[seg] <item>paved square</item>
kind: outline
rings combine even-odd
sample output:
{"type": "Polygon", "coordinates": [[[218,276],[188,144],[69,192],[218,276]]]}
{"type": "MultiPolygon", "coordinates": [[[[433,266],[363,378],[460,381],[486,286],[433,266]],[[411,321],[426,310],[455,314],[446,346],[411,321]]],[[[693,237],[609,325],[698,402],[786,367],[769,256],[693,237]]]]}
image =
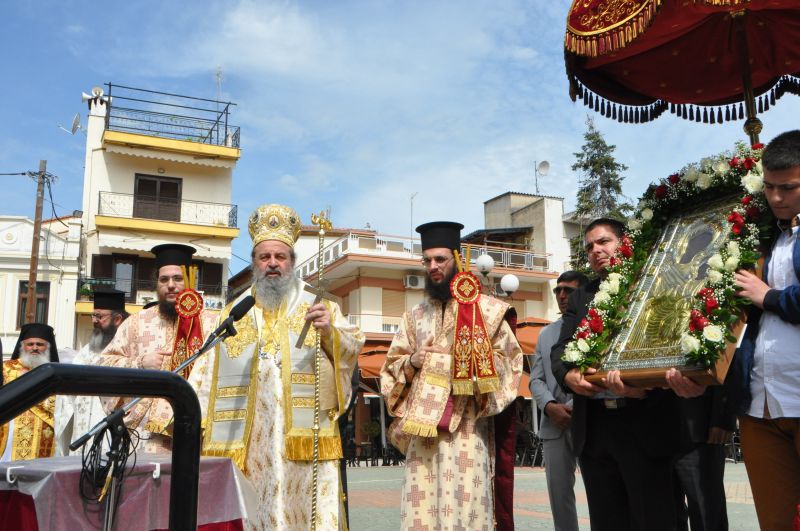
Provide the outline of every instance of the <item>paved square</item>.
{"type": "MultiPolygon", "coordinates": [[[[350,502],[350,528],[355,531],[393,531],[399,528],[399,505],[403,474],[402,467],[361,467],[348,467],[348,479],[350,502]]],[[[546,488],[544,468],[518,467],[515,472],[515,497],[514,502],[515,524],[516,530],[540,530],[553,529],[546,488]]],[[[743,463],[727,463],[725,482],[727,496],[729,524],[730,531],[750,531],[758,528],[751,492],[743,463]]],[[[581,529],[589,530],[588,510],[582,481],[579,475],[576,482],[576,495],[581,529]]]]}

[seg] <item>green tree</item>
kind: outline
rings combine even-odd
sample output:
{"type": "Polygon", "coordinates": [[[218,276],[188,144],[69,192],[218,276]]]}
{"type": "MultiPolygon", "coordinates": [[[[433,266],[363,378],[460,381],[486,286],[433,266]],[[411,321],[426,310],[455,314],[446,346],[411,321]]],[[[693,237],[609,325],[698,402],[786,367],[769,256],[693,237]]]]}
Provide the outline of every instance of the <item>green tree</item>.
{"type": "MultiPolygon", "coordinates": [[[[633,207],[622,193],[622,184],[624,177],[620,174],[627,170],[627,166],[616,161],[613,154],[617,146],[607,144],[601,133],[597,130],[591,117],[587,117],[587,130],[583,137],[585,141],[580,152],[574,153],[576,160],[571,169],[579,174],[579,188],[577,194],[575,214],[576,219],[593,219],[604,217],[624,220],[629,212],[633,212],[633,207]]],[[[571,240],[572,265],[575,269],[586,271],[587,256],[583,246],[582,234],[571,240]]]]}

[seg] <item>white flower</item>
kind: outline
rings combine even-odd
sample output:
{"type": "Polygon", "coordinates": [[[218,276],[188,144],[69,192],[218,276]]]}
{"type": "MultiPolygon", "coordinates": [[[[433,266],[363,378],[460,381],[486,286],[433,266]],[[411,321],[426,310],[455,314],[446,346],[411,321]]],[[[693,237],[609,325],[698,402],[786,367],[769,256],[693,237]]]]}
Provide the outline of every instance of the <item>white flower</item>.
{"type": "Polygon", "coordinates": [[[605,304],[610,301],[610,295],[608,291],[602,290],[595,293],[594,301],[595,305],[605,304]]]}
{"type": "Polygon", "coordinates": [[[709,269],[707,274],[709,281],[713,284],[718,284],[723,280],[723,276],[721,272],[716,270],[710,269],[709,269]]]}
{"type": "Polygon", "coordinates": [[[711,257],[708,261],[708,266],[716,270],[720,270],[724,269],[724,264],[721,255],[718,253],[711,257]]]}
{"type": "Polygon", "coordinates": [[[710,157],[706,157],[700,160],[700,166],[702,169],[706,169],[712,166],[714,159],[710,157]]]}
{"type": "Polygon", "coordinates": [[[643,224],[641,220],[637,218],[630,218],[627,223],[628,228],[634,231],[639,230],[641,229],[643,224]]]}
{"type": "Polygon", "coordinates": [[[719,326],[715,325],[707,325],[703,330],[703,337],[708,340],[714,342],[722,342],[724,338],[723,330],[719,326]]]}
{"type": "Polygon", "coordinates": [[[730,240],[727,244],[727,251],[729,256],[734,256],[739,257],[740,255],[740,248],[738,242],[734,240],[730,240]]]}
{"type": "Polygon", "coordinates": [[[564,360],[571,363],[575,363],[580,362],[583,357],[582,353],[573,346],[573,344],[569,344],[565,349],[563,357],[564,360]]]}
{"type": "Polygon", "coordinates": [[[757,174],[762,175],[763,175],[763,171],[762,162],[763,161],[759,160],[755,163],[755,167],[757,174]]]}
{"type": "Polygon", "coordinates": [[[724,267],[725,270],[731,272],[735,271],[738,267],[739,263],[739,256],[730,256],[725,260],[724,267]]]}
{"type": "Polygon", "coordinates": [[[710,187],[712,180],[713,176],[709,174],[703,173],[699,173],[697,178],[696,185],[699,189],[704,190],[710,187]]]}
{"type": "Polygon", "coordinates": [[[691,353],[697,351],[700,347],[700,341],[694,336],[688,333],[684,333],[680,338],[680,342],[681,352],[685,354],[691,353]]]}
{"type": "Polygon", "coordinates": [[[623,278],[623,276],[619,273],[613,272],[608,274],[607,279],[607,280],[611,282],[615,282],[619,283],[623,278]]]}
{"type": "Polygon", "coordinates": [[[713,171],[719,175],[723,175],[728,172],[730,167],[728,161],[720,160],[713,165],[713,171]]]}
{"type": "Polygon", "coordinates": [[[751,194],[760,192],[763,188],[763,179],[761,176],[754,173],[751,171],[742,178],[742,184],[745,188],[751,194]]]}
{"type": "Polygon", "coordinates": [[[608,279],[605,281],[608,282],[608,292],[613,295],[617,294],[619,291],[620,286],[618,280],[614,280],[608,279]]]}
{"type": "Polygon", "coordinates": [[[577,348],[580,352],[585,353],[589,352],[590,348],[590,346],[588,342],[583,338],[577,340],[576,344],[577,348]]]}
{"type": "Polygon", "coordinates": [[[642,210],[640,214],[642,219],[646,221],[650,221],[653,217],[653,213],[652,209],[648,208],[646,208],[642,210]]]}
{"type": "Polygon", "coordinates": [[[690,167],[683,176],[683,180],[693,183],[693,182],[697,181],[698,177],[699,177],[699,173],[696,168],[692,167],[690,167]]]}

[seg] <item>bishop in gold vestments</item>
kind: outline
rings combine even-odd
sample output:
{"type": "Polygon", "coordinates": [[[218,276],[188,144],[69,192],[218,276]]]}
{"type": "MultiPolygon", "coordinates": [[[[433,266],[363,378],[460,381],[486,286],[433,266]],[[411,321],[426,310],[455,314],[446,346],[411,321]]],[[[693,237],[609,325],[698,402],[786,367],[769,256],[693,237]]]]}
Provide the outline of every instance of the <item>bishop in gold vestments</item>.
{"type": "MultiPolygon", "coordinates": [[[[249,529],[311,530],[313,430],[314,410],[314,362],[316,347],[316,334],[313,327],[300,347],[295,346],[308,319],[321,334],[323,354],[320,369],[320,413],[317,530],[344,529],[339,468],[342,450],[336,419],[345,412],[351,393],[351,376],[364,341],[363,334],[345,319],[336,303],[315,301],[306,284],[295,277],[293,246],[300,230],[300,219],[294,211],[282,205],[265,205],[256,210],[249,220],[250,234],[254,241],[253,260],[254,285],[251,291],[257,302],[251,311],[235,324],[237,335],[228,339],[207,357],[199,360],[190,378],[198,393],[204,418],[203,455],[230,456],[255,486],[259,501],[258,512],[247,519],[249,529]]],[[[223,311],[219,318],[226,319],[232,307],[250,293],[246,292],[223,311]]]]}

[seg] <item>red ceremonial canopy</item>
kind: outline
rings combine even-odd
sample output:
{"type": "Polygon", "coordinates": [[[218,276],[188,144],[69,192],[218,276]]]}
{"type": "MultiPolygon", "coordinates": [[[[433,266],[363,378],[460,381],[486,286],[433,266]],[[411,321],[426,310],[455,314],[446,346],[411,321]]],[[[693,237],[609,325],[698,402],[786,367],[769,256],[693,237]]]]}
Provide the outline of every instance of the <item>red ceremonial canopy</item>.
{"type": "Polygon", "coordinates": [[[744,110],[755,120],[756,106],[761,113],[787,92],[800,95],[800,5],[797,0],[574,0],[568,16],[565,44],[565,57],[572,99],[582,98],[585,104],[606,116],[625,122],[639,123],[654,119],[667,110],[684,118],[712,123],[744,118],[744,110]],[[753,107],[744,109],[742,103],[753,107]]]}

